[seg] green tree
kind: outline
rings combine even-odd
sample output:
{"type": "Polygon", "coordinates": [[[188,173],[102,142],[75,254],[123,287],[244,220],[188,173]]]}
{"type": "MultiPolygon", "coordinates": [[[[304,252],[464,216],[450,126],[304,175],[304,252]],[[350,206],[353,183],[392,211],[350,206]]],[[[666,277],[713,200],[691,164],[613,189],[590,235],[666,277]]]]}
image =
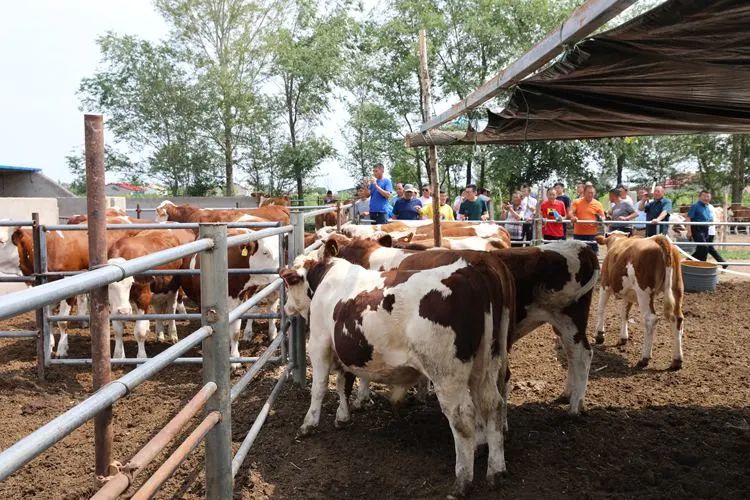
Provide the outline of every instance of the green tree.
{"type": "Polygon", "coordinates": [[[110,33],[99,39],[104,67],[93,76],[82,80],[78,93],[84,107],[101,111],[107,116],[107,127],[114,134],[116,144],[124,144],[145,159],[130,166],[127,173],[152,177],[166,184],[171,195],[183,192],[198,179],[213,185],[216,175],[213,168],[213,159],[200,128],[201,118],[200,97],[172,48],[164,44],[155,45],[131,36],[122,36],[110,33]]]}
{"type": "Polygon", "coordinates": [[[266,43],[269,34],[282,17],[286,0],[156,0],[156,6],[172,28],[172,38],[176,43],[182,62],[190,66],[197,76],[202,115],[202,129],[212,143],[218,148],[224,163],[225,195],[232,196],[234,187],[234,169],[240,155],[241,137],[245,136],[254,119],[252,112],[258,86],[270,60],[270,52],[266,43]]]}

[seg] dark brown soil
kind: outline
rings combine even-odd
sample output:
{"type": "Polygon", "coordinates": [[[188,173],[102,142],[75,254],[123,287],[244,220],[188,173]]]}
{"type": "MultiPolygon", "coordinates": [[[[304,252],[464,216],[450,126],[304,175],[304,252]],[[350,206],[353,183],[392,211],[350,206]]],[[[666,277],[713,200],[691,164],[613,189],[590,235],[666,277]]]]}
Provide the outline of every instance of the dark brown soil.
{"type": "MultiPolygon", "coordinates": [[[[485,487],[486,448],[477,453],[474,498],[646,497],[651,498],[749,498],[750,490],[750,333],[746,316],[750,282],[721,283],[716,294],[689,294],[686,299],[685,365],[681,371],[669,372],[671,337],[665,322],[660,322],[651,365],[647,370],[635,370],[642,339],[640,319],[631,325],[632,342],[624,349],[615,348],[620,309],[610,302],[605,347],[596,349],[587,396],[587,412],[579,418],[569,418],[563,405],[553,402],[563,387],[564,373],[554,355],[551,330],[546,326],[521,341],[511,356],[515,387],[511,394],[506,457],[510,474],[497,491],[485,487]]],[[[302,441],[294,438],[309,403],[309,392],[288,382],[235,482],[236,498],[443,498],[453,480],[454,452],[450,430],[434,398],[424,405],[410,396],[397,411],[382,397],[388,390],[378,387],[373,405],[354,414],[351,426],[339,431],[332,426],[337,402],[333,394],[326,398],[319,433],[302,441]]],[[[84,367],[53,367],[46,382],[35,380],[33,341],[0,341],[0,413],[4,432],[0,433],[0,449],[8,446],[86,397],[91,388],[90,372],[84,367]]],[[[170,367],[115,406],[115,458],[125,463],[192,395],[200,385],[200,367],[170,367]]],[[[93,430],[90,422],[0,485],[0,498],[81,498],[93,493],[93,430]]],[[[233,406],[235,450],[239,445],[274,383],[276,371],[269,371],[233,406]]],[[[197,449],[159,493],[159,498],[202,498],[202,449],[197,449]]],[[[88,334],[76,329],[71,337],[71,356],[87,358],[88,334]]],[[[0,328],[33,328],[30,314],[1,324],[0,328]]],[[[266,339],[261,333],[256,344],[243,343],[243,356],[258,352],[266,339]]],[[[166,347],[152,342],[146,347],[151,355],[166,347]]],[[[131,336],[125,347],[129,357],[136,353],[131,336]]],[[[190,331],[187,324],[180,327],[181,335],[190,331]]]]}

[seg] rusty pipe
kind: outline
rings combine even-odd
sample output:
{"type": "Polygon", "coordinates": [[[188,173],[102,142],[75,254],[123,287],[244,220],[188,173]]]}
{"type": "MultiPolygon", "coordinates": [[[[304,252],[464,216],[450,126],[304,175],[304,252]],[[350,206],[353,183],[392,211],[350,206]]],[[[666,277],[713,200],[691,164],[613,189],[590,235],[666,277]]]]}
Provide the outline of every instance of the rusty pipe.
{"type": "Polygon", "coordinates": [[[161,486],[174,472],[186,457],[190,453],[196,448],[209,432],[221,419],[221,413],[218,411],[212,411],[205,418],[159,468],[141,487],[131,498],[133,500],[146,500],[151,498],[161,486]]]}
{"type": "Polygon", "coordinates": [[[140,450],[131,459],[117,474],[108,479],[104,486],[91,498],[95,500],[115,499],[125,492],[130,485],[134,483],[137,474],[147,466],[179,433],[184,427],[204,406],[217,387],[215,383],[209,382],[201,388],[185,406],[140,450]]]}
{"type": "MultiPolygon", "coordinates": [[[[104,124],[102,115],[85,114],[84,119],[86,180],[87,186],[87,209],[88,221],[89,265],[92,270],[107,264],[106,219],[106,208],[104,156],[104,124]]],[[[91,291],[90,323],[93,390],[97,390],[111,382],[110,345],[109,301],[107,287],[103,286],[91,291]]],[[[96,476],[107,475],[112,453],[113,430],[112,421],[112,407],[107,407],[95,417],[95,450],[96,476]]]]}

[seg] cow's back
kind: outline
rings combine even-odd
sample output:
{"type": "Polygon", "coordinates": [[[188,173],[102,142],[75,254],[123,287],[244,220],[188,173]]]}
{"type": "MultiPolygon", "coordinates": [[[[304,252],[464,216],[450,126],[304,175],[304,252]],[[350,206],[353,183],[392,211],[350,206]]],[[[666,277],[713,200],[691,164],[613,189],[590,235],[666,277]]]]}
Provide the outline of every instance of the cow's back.
{"type": "Polygon", "coordinates": [[[667,268],[672,266],[672,251],[670,242],[662,235],[650,238],[620,238],[608,245],[607,254],[602,265],[601,284],[616,293],[622,291],[625,286],[624,282],[633,273],[638,287],[642,289],[659,290],[663,288],[667,268]]]}

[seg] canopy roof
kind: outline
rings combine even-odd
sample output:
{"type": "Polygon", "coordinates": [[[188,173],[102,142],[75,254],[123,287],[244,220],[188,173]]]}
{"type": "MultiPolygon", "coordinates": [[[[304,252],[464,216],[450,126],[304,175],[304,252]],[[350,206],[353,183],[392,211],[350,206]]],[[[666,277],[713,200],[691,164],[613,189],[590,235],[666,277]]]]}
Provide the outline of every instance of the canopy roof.
{"type": "Polygon", "coordinates": [[[499,114],[489,112],[489,123],[483,131],[449,132],[437,130],[406,137],[409,146],[464,144],[512,144],[532,140],[558,140],[703,132],[750,132],[750,2],[743,0],[670,0],[656,8],[616,28],[580,42],[558,62],[519,83],[514,89],[506,108],[499,114]]]}

